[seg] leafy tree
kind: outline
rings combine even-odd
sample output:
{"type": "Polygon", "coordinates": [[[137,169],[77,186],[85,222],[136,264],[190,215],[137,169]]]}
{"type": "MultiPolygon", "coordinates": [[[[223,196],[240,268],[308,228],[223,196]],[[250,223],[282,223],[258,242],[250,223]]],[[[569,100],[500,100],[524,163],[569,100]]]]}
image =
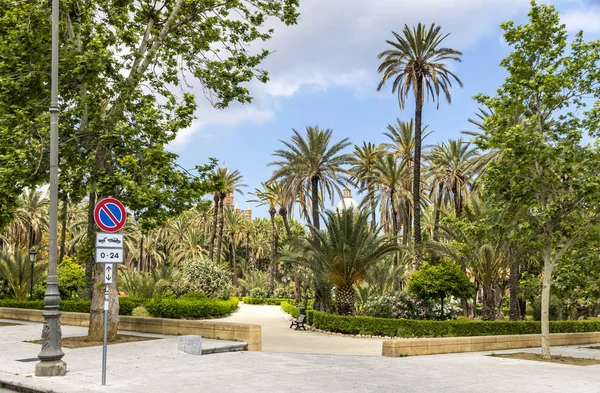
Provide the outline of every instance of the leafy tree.
{"type": "Polygon", "coordinates": [[[494,98],[478,95],[478,102],[494,111],[485,121],[486,136],[478,140],[482,148],[497,149],[501,157],[490,164],[483,177],[483,185],[493,204],[507,209],[518,220],[521,237],[529,239],[544,261],[542,296],[542,356],[550,359],[549,305],[552,276],[555,268],[574,245],[600,218],[598,207],[600,192],[600,157],[597,145],[584,145],[583,132],[596,139],[600,128],[600,100],[591,109],[585,110],[588,98],[600,99],[600,41],[584,42],[582,32],[578,33],[568,48],[566,27],[560,23],[559,14],[553,6],[533,4],[529,13],[529,23],[517,26],[512,22],[503,23],[504,38],[515,50],[500,63],[509,74],[494,98]],[[522,117],[522,122],[514,123],[515,116],[522,117]]]}
{"type": "Polygon", "coordinates": [[[475,286],[461,269],[460,266],[452,262],[446,260],[438,265],[433,266],[425,263],[420,270],[413,273],[409,280],[408,291],[417,297],[423,299],[439,299],[441,303],[441,310],[440,319],[444,320],[444,300],[451,296],[458,298],[468,298],[474,295],[475,290],[475,286]]]}
{"type": "Polygon", "coordinates": [[[68,299],[77,297],[81,290],[85,288],[87,284],[85,277],[85,269],[72,258],[68,257],[65,257],[58,267],[58,284],[61,298],[68,299]]]}
{"type": "MultiPolygon", "coordinates": [[[[378,68],[378,73],[383,74],[377,88],[378,92],[389,80],[393,81],[392,92],[397,93],[400,106],[403,110],[409,93],[413,89],[416,103],[415,112],[415,134],[413,182],[413,200],[420,201],[421,171],[422,111],[425,97],[439,102],[439,95],[441,90],[449,104],[451,100],[450,91],[453,78],[462,88],[462,83],[458,77],[447,68],[446,62],[451,60],[460,62],[461,52],[447,47],[441,47],[442,43],[450,34],[442,35],[440,26],[432,24],[429,28],[419,23],[416,27],[410,28],[406,24],[401,35],[392,31],[395,40],[385,40],[391,48],[380,53],[377,58],[383,59],[378,68]]],[[[421,240],[420,203],[414,203],[413,209],[415,253],[417,267],[422,263],[421,240]]]]}

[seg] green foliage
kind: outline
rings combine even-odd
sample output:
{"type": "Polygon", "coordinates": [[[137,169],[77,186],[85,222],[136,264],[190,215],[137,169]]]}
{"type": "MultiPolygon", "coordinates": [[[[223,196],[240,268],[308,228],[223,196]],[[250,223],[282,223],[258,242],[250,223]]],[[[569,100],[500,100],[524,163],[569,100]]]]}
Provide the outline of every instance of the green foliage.
{"type": "MultiPolygon", "coordinates": [[[[0,307],[14,308],[31,309],[44,310],[44,300],[36,300],[32,301],[13,299],[0,299],[0,307]]],[[[88,300],[61,300],[59,306],[59,310],[65,312],[70,312],[89,313],[91,302],[88,300]]],[[[134,308],[140,305],[140,299],[131,299],[127,297],[119,297],[119,315],[131,315],[134,308]]]]}
{"type": "MultiPolygon", "coordinates": [[[[549,315],[549,320],[557,320],[566,319],[563,315],[562,302],[555,296],[550,296],[549,315]]],[[[542,311],[541,302],[541,297],[537,296],[531,305],[532,307],[532,312],[533,320],[537,321],[541,321],[541,315],[542,311]]]]}
{"type": "Polygon", "coordinates": [[[269,276],[267,272],[256,270],[251,270],[245,273],[245,278],[239,280],[239,285],[244,289],[249,292],[251,292],[255,289],[261,289],[267,292],[269,288],[269,276]]]}
{"type": "Polygon", "coordinates": [[[164,295],[169,290],[169,281],[161,277],[159,271],[145,272],[141,272],[134,270],[121,269],[119,272],[118,284],[120,289],[127,293],[130,296],[139,298],[150,299],[164,295]]]}
{"type": "Polygon", "coordinates": [[[85,274],[85,269],[77,263],[75,259],[68,257],[64,257],[58,268],[58,282],[60,294],[62,299],[69,299],[77,297],[77,293],[82,289],[86,288],[87,284],[85,274]]]}
{"type": "Polygon", "coordinates": [[[251,298],[262,299],[268,298],[269,294],[267,289],[259,288],[255,288],[250,291],[250,296],[251,298]]]}
{"type": "MultiPolygon", "coordinates": [[[[311,310],[311,325],[321,330],[351,334],[368,333],[372,335],[410,338],[415,337],[459,337],[527,334],[539,334],[541,330],[541,323],[536,321],[520,321],[516,322],[504,321],[478,321],[470,320],[444,321],[433,321],[377,318],[358,316],[354,317],[340,316],[311,310]]],[[[551,321],[550,326],[551,333],[592,332],[600,331],[600,321],[551,321]]]]}
{"type": "Polygon", "coordinates": [[[212,298],[228,299],[233,292],[233,287],[231,281],[231,273],[227,268],[218,266],[211,261],[202,257],[197,258],[184,261],[181,266],[181,277],[177,279],[183,281],[178,284],[182,284],[186,286],[187,291],[199,292],[204,293],[207,297],[212,298]]]}
{"type": "MultiPolygon", "coordinates": [[[[29,295],[31,282],[31,263],[28,255],[23,255],[18,251],[13,254],[3,250],[0,254],[0,279],[5,281],[11,296],[17,299],[22,300],[26,299],[29,295]]],[[[34,286],[43,280],[45,276],[47,268],[47,262],[39,261],[34,264],[33,279],[34,286]]]]}
{"type": "Polygon", "coordinates": [[[279,305],[283,302],[289,300],[285,298],[261,298],[247,297],[243,297],[242,299],[243,303],[248,304],[256,304],[275,305],[279,305]]]}
{"type": "Polygon", "coordinates": [[[285,301],[281,301],[280,305],[283,311],[295,318],[297,318],[299,314],[300,310],[299,308],[293,305],[289,302],[284,300],[285,301]]]}
{"type": "Polygon", "coordinates": [[[202,300],[207,298],[207,297],[204,293],[198,292],[189,292],[180,297],[180,300],[192,300],[190,301],[198,300],[202,300]]]}
{"type": "MultiPolygon", "coordinates": [[[[444,260],[441,264],[434,266],[428,264],[424,264],[421,270],[414,272],[409,281],[408,291],[420,299],[440,299],[443,304],[444,299],[451,296],[459,298],[468,298],[473,296],[475,292],[475,286],[457,264],[444,260]]],[[[440,317],[444,318],[443,311],[440,317]]]]}
{"type": "Polygon", "coordinates": [[[174,299],[152,299],[146,306],[147,311],[154,317],[181,319],[202,319],[222,317],[231,313],[237,308],[239,300],[235,296],[226,300],[205,298],[205,299],[190,300],[174,299]]]}

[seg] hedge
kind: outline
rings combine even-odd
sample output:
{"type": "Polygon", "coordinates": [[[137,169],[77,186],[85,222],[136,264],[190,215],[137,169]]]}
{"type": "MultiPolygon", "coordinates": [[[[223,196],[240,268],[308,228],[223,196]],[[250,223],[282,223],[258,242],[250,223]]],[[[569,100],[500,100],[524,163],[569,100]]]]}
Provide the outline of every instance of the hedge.
{"type": "MultiPolygon", "coordinates": [[[[12,308],[33,309],[44,310],[44,300],[34,300],[34,301],[10,299],[0,299],[0,307],[12,308]]],[[[90,313],[90,306],[91,302],[88,300],[61,300],[59,306],[59,310],[65,312],[71,312],[90,313]]],[[[131,315],[134,308],[144,303],[143,299],[139,299],[126,297],[119,297],[119,315],[131,315]]]]}
{"type": "Polygon", "coordinates": [[[299,317],[299,308],[293,305],[286,301],[282,301],[280,305],[283,311],[295,318],[299,317]]]}
{"type": "MultiPolygon", "coordinates": [[[[316,311],[308,311],[308,323],[321,330],[349,334],[363,334],[381,336],[394,336],[407,338],[414,337],[454,337],[504,335],[531,334],[541,334],[541,323],[537,321],[479,321],[475,320],[459,321],[438,321],[376,318],[361,316],[352,317],[335,315],[316,311]]],[[[600,331],[600,321],[550,321],[550,332],[555,333],[588,332],[600,331]]]]}
{"type": "Polygon", "coordinates": [[[288,301],[288,299],[284,298],[259,298],[247,297],[243,297],[242,299],[243,303],[248,304],[255,304],[276,305],[280,305],[281,302],[288,301]]]}
{"type": "Polygon", "coordinates": [[[237,308],[239,299],[235,297],[232,297],[227,300],[213,299],[208,298],[195,300],[167,299],[153,299],[145,306],[151,316],[155,317],[181,319],[203,319],[221,317],[229,314],[237,308]]]}

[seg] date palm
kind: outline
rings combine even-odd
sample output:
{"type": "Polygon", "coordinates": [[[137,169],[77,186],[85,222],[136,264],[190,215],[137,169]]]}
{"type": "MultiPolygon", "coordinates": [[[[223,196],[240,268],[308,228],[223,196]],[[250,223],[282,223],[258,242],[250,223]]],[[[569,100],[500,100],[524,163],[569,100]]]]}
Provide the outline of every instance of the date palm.
{"type": "Polygon", "coordinates": [[[221,253],[224,225],[224,201],[227,195],[234,192],[243,193],[239,188],[242,187],[246,187],[246,185],[241,183],[243,178],[241,174],[238,170],[232,170],[223,166],[216,169],[215,176],[218,180],[219,188],[219,199],[218,226],[217,231],[218,235],[216,249],[216,265],[220,264],[221,253]]]}
{"type": "Polygon", "coordinates": [[[17,211],[16,217],[11,229],[14,245],[18,248],[22,246],[27,249],[38,245],[41,241],[43,232],[47,230],[48,224],[48,211],[49,201],[45,194],[40,191],[33,189],[26,189],[19,199],[19,207],[17,211]]]}
{"type": "Polygon", "coordinates": [[[326,231],[321,231],[312,226],[313,233],[320,241],[311,245],[313,269],[323,273],[335,286],[336,301],[339,313],[343,315],[354,315],[356,296],[354,285],[358,284],[366,278],[368,270],[388,255],[397,251],[397,247],[389,236],[378,236],[370,227],[367,214],[353,209],[345,209],[338,213],[326,211],[326,231]]]}
{"type": "Polygon", "coordinates": [[[275,216],[277,212],[277,207],[279,203],[278,195],[274,185],[278,182],[273,182],[269,183],[261,183],[263,189],[255,189],[254,195],[257,199],[252,202],[259,202],[259,206],[267,206],[269,210],[270,220],[270,228],[271,234],[270,238],[271,244],[270,273],[270,293],[273,294],[275,287],[275,275],[276,251],[276,237],[275,216]]]}
{"type": "MultiPolygon", "coordinates": [[[[30,292],[31,280],[31,263],[27,254],[22,254],[19,250],[15,250],[14,254],[7,251],[0,252],[0,279],[6,282],[11,293],[16,299],[25,300],[30,292]]],[[[39,261],[35,263],[33,273],[33,284],[34,286],[44,279],[47,268],[47,262],[43,261],[39,261]]]]}
{"type": "Polygon", "coordinates": [[[334,192],[341,195],[340,185],[344,184],[346,171],[343,167],[351,162],[351,155],[342,153],[343,149],[350,145],[348,137],[332,144],[332,129],[323,130],[316,126],[308,126],[304,137],[298,131],[293,130],[294,134],[289,142],[281,141],[286,148],[276,150],[273,155],[279,158],[268,165],[277,166],[271,180],[283,180],[291,190],[300,190],[303,183],[307,183],[310,193],[312,218],[311,224],[320,229],[319,216],[320,196],[333,197],[334,192]]]}
{"type": "MultiPolygon", "coordinates": [[[[440,27],[433,24],[428,28],[420,23],[415,27],[411,28],[406,24],[401,34],[392,31],[395,40],[385,40],[391,48],[380,53],[377,58],[383,59],[378,68],[378,73],[382,74],[382,78],[377,87],[378,92],[388,81],[392,81],[392,93],[397,94],[400,107],[404,110],[409,91],[413,91],[415,99],[415,146],[413,178],[413,200],[420,201],[420,189],[422,125],[422,111],[425,98],[437,101],[439,108],[440,92],[444,95],[449,104],[451,100],[450,91],[454,79],[462,88],[462,83],[458,77],[447,68],[446,61],[460,61],[461,52],[454,49],[440,46],[449,34],[442,35],[440,27]]],[[[420,212],[421,207],[419,203],[413,203],[415,256],[417,267],[422,262],[420,212]]]]}
{"type": "Polygon", "coordinates": [[[225,223],[231,242],[232,252],[231,267],[233,275],[233,284],[236,288],[238,283],[237,260],[236,258],[237,254],[237,248],[244,225],[244,216],[237,210],[231,207],[227,207],[224,211],[225,219],[225,223]]]}
{"type": "MultiPolygon", "coordinates": [[[[354,145],[354,150],[351,162],[350,172],[351,176],[350,180],[362,191],[366,191],[368,195],[372,195],[374,191],[377,180],[377,176],[376,165],[378,157],[382,155],[385,151],[381,145],[376,145],[370,142],[363,142],[362,146],[354,145]]],[[[375,198],[369,198],[371,218],[371,225],[373,230],[377,227],[376,219],[376,212],[377,202],[375,198]]]]}

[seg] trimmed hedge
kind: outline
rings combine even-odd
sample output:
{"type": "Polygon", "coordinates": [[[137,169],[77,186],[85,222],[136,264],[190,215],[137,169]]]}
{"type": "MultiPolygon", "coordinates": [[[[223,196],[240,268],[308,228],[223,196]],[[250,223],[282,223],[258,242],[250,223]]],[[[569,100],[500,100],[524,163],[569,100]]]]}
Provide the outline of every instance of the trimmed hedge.
{"type": "MultiPolygon", "coordinates": [[[[0,307],[12,308],[33,309],[44,310],[44,300],[34,300],[34,301],[10,299],[0,299],[0,307]]],[[[72,312],[89,313],[91,302],[88,300],[75,301],[77,300],[61,300],[59,306],[59,310],[65,312],[72,312]]],[[[134,308],[144,303],[143,299],[139,299],[126,297],[119,297],[119,315],[131,315],[134,308]]]]}
{"type": "MultiPolygon", "coordinates": [[[[541,323],[537,321],[478,321],[474,320],[462,321],[438,321],[376,318],[361,316],[352,317],[335,315],[316,311],[309,311],[307,317],[309,323],[320,330],[350,334],[364,334],[380,336],[394,336],[407,338],[414,337],[455,337],[505,335],[530,334],[541,334],[541,323]]],[[[590,332],[600,331],[600,321],[550,321],[550,332],[555,333],[590,332]]]]}
{"type": "Polygon", "coordinates": [[[299,308],[293,305],[286,301],[282,301],[280,305],[283,311],[295,318],[299,317],[299,308]]]}
{"type": "Polygon", "coordinates": [[[242,299],[243,303],[248,304],[256,304],[275,305],[279,305],[282,303],[280,302],[288,301],[288,299],[284,298],[259,298],[247,297],[243,297],[242,299]]]}
{"type": "Polygon", "coordinates": [[[179,319],[203,319],[221,317],[229,314],[237,308],[239,301],[238,297],[232,297],[227,300],[213,299],[208,298],[204,299],[191,300],[171,299],[160,299],[156,298],[151,300],[145,307],[151,316],[155,317],[179,319]]]}

